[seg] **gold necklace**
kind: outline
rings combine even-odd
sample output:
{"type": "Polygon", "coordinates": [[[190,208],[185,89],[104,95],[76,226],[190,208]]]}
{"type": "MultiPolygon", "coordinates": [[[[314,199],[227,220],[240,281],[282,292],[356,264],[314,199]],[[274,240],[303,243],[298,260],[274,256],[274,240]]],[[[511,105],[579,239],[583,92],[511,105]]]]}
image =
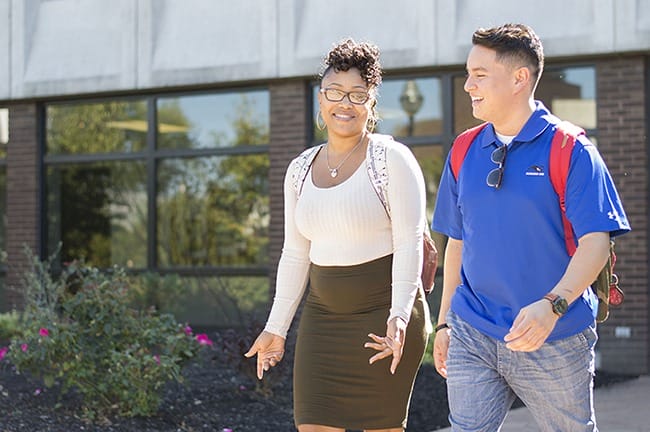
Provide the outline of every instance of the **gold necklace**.
{"type": "Polygon", "coordinates": [[[329,146],[329,141],[325,147],[326,153],[326,162],[329,173],[332,178],[336,178],[338,174],[338,171],[341,167],[361,144],[365,135],[362,133],[359,141],[350,151],[345,157],[335,168],[331,168],[329,162],[329,154],[328,150],[329,146]]]}

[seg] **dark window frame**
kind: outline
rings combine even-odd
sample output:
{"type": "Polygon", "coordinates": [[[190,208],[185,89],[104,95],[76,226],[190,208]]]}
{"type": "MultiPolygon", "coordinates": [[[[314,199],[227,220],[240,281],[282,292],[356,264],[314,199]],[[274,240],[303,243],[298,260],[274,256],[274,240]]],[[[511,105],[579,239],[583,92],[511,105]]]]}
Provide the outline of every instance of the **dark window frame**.
{"type": "MultiPolygon", "coordinates": [[[[41,155],[41,169],[44,179],[46,170],[51,166],[92,164],[98,162],[141,161],[145,163],[147,173],[146,180],[147,206],[147,252],[145,268],[131,269],[133,273],[155,272],[161,274],[177,274],[181,276],[268,276],[270,272],[270,265],[230,266],[171,266],[159,267],[157,260],[157,216],[156,193],[157,168],[160,161],[167,159],[186,159],[199,157],[232,156],[262,154],[270,155],[270,142],[263,144],[232,147],[223,147],[188,149],[156,149],[157,135],[157,103],[159,99],[223,94],[241,92],[266,91],[271,98],[271,93],[268,86],[254,85],[219,89],[208,89],[122,96],[114,96],[83,98],[60,101],[55,100],[44,102],[40,111],[43,131],[46,127],[46,112],[48,106],[74,105],[113,102],[121,102],[144,101],[147,106],[147,130],[145,146],[143,151],[82,154],[50,154],[46,152],[47,145],[45,132],[40,138],[41,155]]],[[[41,255],[47,255],[47,213],[46,198],[44,193],[41,199],[41,255]]],[[[7,162],[0,160],[0,164],[7,162]]]]}

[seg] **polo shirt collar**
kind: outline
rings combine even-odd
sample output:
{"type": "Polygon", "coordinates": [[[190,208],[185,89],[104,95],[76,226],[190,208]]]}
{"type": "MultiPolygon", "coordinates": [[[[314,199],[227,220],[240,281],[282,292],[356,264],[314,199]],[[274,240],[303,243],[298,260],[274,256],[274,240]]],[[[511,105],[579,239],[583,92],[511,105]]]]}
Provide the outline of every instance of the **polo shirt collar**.
{"type": "MultiPolygon", "coordinates": [[[[531,142],[537,138],[551,125],[560,122],[540,101],[535,101],[536,108],[527,121],[524,126],[512,142],[531,142]]],[[[482,147],[488,147],[498,141],[494,130],[494,126],[490,122],[483,133],[480,138],[482,147]]]]}

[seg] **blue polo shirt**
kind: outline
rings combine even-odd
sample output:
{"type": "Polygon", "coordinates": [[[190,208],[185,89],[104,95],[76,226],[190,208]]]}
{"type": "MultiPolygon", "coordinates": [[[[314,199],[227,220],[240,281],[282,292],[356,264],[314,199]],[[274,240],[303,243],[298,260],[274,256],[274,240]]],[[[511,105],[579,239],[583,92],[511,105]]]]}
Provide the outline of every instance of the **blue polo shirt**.
{"type": "MultiPolygon", "coordinates": [[[[570,260],[565,245],[559,200],[550,181],[549,168],[550,146],[558,120],[540,102],[536,102],[536,109],[520,132],[508,146],[502,183],[499,189],[487,186],[486,179],[488,173],[497,166],[491,159],[491,154],[499,144],[492,124],[484,128],[470,147],[456,181],[452,175],[448,157],[442,176],[432,223],[433,230],[463,242],[461,282],[451,300],[451,309],[478,330],[494,338],[503,339],[521,308],[540,299],[553,288],[563,275],[570,260]]],[[[576,143],[572,154],[566,194],[567,214],[577,238],[592,232],[609,232],[612,237],[629,231],[630,227],[612,179],[599,153],[585,136],[576,143]]],[[[592,290],[586,289],[583,295],[571,304],[566,314],[559,320],[548,340],[556,340],[578,333],[594,322],[598,301],[592,290]]]]}

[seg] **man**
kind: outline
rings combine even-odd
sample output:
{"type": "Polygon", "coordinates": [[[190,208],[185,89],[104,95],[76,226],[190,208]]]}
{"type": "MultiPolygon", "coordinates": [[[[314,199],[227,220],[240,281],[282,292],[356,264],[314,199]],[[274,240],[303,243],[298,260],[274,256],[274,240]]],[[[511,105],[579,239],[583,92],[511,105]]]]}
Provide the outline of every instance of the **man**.
{"type": "Polygon", "coordinates": [[[498,431],[517,395],[523,399],[543,431],[596,431],[593,398],[594,349],[597,338],[595,326],[597,298],[589,287],[607,260],[610,238],[631,230],[610,175],[596,148],[583,136],[577,140],[572,153],[566,192],[566,212],[579,247],[571,258],[565,246],[559,201],[549,178],[549,151],[558,120],[533,96],[543,69],[543,44],[529,26],[508,24],[494,28],[477,30],[473,35],[473,46],[468,57],[465,90],[472,99],[473,116],[488,123],[470,146],[457,179],[452,175],[449,159],[443,172],[432,227],[449,238],[445,256],[443,292],[434,347],[435,367],[447,380],[452,431],[498,431]]]}

